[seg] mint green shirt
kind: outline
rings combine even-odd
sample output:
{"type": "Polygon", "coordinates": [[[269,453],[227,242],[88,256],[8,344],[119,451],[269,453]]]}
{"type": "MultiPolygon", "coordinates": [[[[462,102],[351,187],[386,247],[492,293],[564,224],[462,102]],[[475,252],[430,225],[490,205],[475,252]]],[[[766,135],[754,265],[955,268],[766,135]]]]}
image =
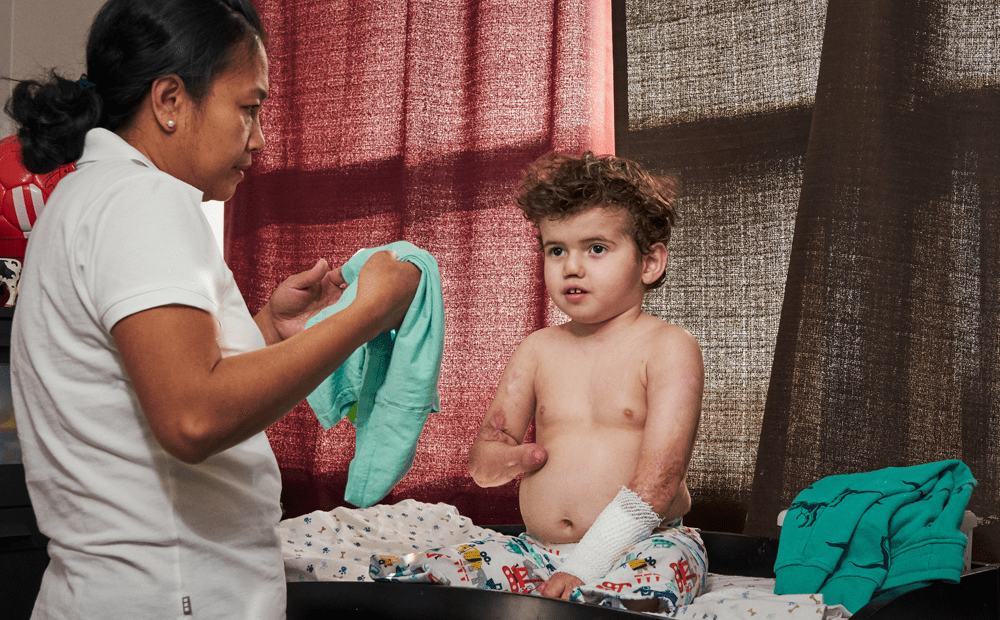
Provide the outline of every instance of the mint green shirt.
{"type": "Polygon", "coordinates": [[[968,539],[960,530],[966,506],[976,482],[967,466],[959,460],[947,460],[900,468],[888,468],[871,472],[826,477],[800,492],[786,514],[782,527],[776,563],[776,594],[801,594],[822,593],[826,604],[842,604],[853,614],[879,592],[899,586],[938,580],[957,582],[964,567],[963,553],[968,539]]]}
{"type": "Polygon", "coordinates": [[[445,321],[440,275],[436,260],[427,252],[405,241],[400,241],[388,245],[359,251],[342,268],[342,275],[349,284],[338,302],[319,313],[307,323],[307,328],[348,306],[356,297],[356,280],[361,268],[371,255],[380,250],[395,250],[399,260],[413,263],[421,270],[421,278],[415,296],[398,331],[383,333],[358,349],[329,377],[308,396],[307,400],[323,427],[329,429],[346,416],[356,427],[356,450],[349,469],[345,500],[358,507],[368,507],[380,501],[408,472],[414,459],[417,442],[430,412],[441,410],[437,388],[442,360],[445,321]]]}

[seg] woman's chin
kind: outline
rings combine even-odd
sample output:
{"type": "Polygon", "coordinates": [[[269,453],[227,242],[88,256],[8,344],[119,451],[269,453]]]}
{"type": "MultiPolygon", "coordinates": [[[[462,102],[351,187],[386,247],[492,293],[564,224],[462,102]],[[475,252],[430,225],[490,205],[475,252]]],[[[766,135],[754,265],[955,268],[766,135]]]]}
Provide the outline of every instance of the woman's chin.
{"type": "Polygon", "coordinates": [[[214,188],[208,191],[203,192],[202,202],[216,201],[225,202],[231,199],[235,194],[237,183],[234,183],[229,186],[222,188],[214,188]]]}

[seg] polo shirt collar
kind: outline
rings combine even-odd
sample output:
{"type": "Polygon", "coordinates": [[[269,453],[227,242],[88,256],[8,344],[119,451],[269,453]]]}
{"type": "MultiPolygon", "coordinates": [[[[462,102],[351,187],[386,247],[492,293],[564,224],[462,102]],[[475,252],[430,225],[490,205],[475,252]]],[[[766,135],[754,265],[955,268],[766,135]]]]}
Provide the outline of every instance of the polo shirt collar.
{"type": "Polygon", "coordinates": [[[104,128],[95,128],[88,131],[85,137],[85,143],[83,153],[76,163],[77,168],[93,162],[110,159],[129,159],[138,164],[156,170],[156,166],[138,150],[129,144],[122,138],[116,134],[104,128]]]}

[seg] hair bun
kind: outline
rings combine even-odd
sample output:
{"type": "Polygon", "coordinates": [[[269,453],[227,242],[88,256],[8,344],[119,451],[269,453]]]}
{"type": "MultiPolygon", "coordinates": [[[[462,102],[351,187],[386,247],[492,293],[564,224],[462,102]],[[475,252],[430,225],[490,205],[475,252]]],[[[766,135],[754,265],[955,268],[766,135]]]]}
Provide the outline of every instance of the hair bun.
{"type": "Polygon", "coordinates": [[[38,174],[50,172],[61,166],[75,161],[82,154],[86,133],[97,125],[101,115],[102,104],[100,97],[93,88],[82,88],[78,82],[66,79],[51,71],[48,81],[43,82],[31,80],[18,83],[6,107],[7,113],[19,124],[18,137],[21,141],[23,162],[27,169],[38,174]]]}

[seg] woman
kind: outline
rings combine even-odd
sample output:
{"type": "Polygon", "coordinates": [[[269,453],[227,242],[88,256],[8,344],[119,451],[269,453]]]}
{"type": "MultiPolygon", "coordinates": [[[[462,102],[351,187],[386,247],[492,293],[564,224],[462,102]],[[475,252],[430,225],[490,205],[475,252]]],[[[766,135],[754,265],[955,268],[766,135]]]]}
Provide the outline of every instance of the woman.
{"type": "Polygon", "coordinates": [[[87,45],[87,76],[74,83],[53,75],[49,83],[19,83],[7,109],[18,123],[26,166],[39,173],[74,160],[78,169],[60,182],[33,230],[27,251],[11,345],[15,409],[30,492],[41,530],[50,537],[49,563],[33,618],[283,618],[285,585],[276,524],[279,519],[279,472],[263,430],[287,412],[345,360],[355,348],[400,323],[420,278],[415,267],[379,252],[359,275],[357,300],[349,307],[301,334],[306,320],[339,297],[344,280],[324,262],[283,282],[257,317],[251,317],[221,256],[200,206],[201,199],[228,200],[264,142],[258,115],[268,91],[264,30],[250,0],[110,0],[97,14],[87,45]]]}

